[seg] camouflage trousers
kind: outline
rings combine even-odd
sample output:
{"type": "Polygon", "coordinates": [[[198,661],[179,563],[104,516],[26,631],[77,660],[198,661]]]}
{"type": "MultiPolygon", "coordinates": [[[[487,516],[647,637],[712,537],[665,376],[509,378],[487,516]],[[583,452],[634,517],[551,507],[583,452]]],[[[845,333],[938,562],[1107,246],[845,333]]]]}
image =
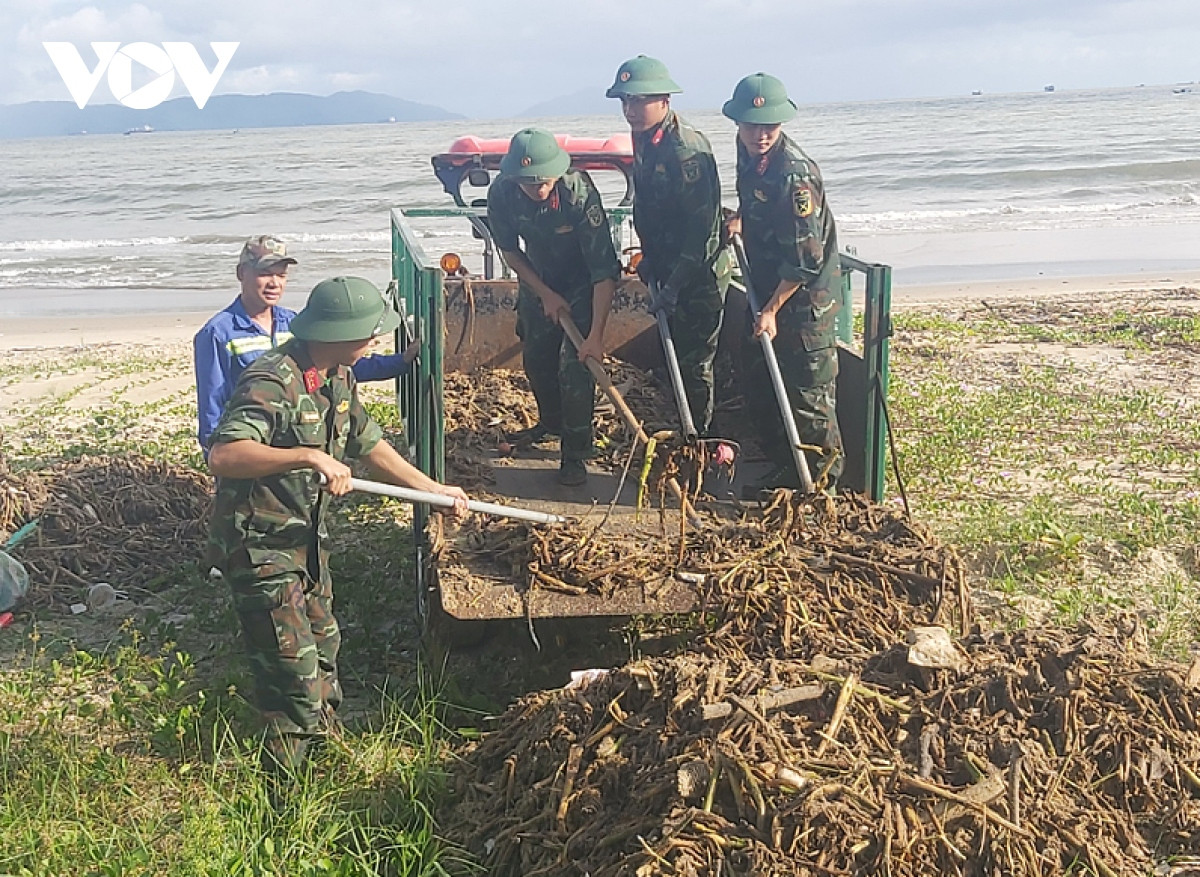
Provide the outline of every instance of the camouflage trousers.
{"type": "MultiPolygon", "coordinates": [[[[774,348],[801,444],[822,450],[804,450],[813,481],[828,467],[827,486],[835,487],[844,467],[844,453],[836,412],[837,350],[832,328],[816,332],[813,322],[797,319],[797,310],[785,306],[777,316],[777,331],[774,348]]],[[[744,391],[748,409],[757,429],[762,449],[776,467],[792,467],[793,463],[786,432],[760,341],[750,338],[744,348],[744,391]]]]}
{"type": "Polygon", "coordinates": [[[724,297],[715,277],[709,276],[697,284],[680,291],[676,311],[668,321],[680,368],[683,383],[694,425],[701,436],[706,436],[711,425],[714,406],[714,375],[713,368],[724,314],[724,297]]]}
{"type": "Polygon", "coordinates": [[[310,740],[320,735],[322,714],[336,709],[343,699],[337,671],[337,658],[341,639],[338,624],[333,614],[332,583],[326,563],[321,563],[321,573],[315,580],[307,570],[307,551],[273,553],[279,562],[257,566],[251,565],[244,549],[235,553],[226,564],[225,575],[229,582],[254,683],[254,701],[266,726],[266,752],[280,765],[297,767],[310,740]]]}
{"type": "MultiPolygon", "coordinates": [[[[522,342],[523,366],[537,403],[539,422],[549,430],[560,434],[562,459],[585,460],[592,454],[595,381],[586,365],[579,360],[576,349],[559,326],[546,317],[540,301],[536,295],[523,287],[519,290],[517,333],[522,342]]],[[[572,319],[585,339],[592,323],[592,298],[590,293],[571,302],[572,319]]]]}

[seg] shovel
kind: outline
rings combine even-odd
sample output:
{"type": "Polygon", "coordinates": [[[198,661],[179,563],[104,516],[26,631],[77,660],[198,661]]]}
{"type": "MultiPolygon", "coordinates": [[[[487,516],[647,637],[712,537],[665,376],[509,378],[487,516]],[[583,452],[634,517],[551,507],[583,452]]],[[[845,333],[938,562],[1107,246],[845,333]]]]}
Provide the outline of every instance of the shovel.
{"type": "MultiPolygon", "coordinates": [[[[666,313],[660,309],[655,316],[676,402],[684,439],[697,447],[702,456],[705,481],[713,480],[717,483],[709,486],[709,493],[718,493],[714,488],[718,484],[726,489],[732,478],[733,467],[739,445],[735,442],[717,438],[700,438],[696,429],[685,389],[678,359],[666,313]]],[[[652,296],[658,298],[658,283],[651,279],[650,287],[652,296]]]]}
{"type": "MultiPolygon", "coordinates": [[[[585,363],[597,383],[609,397],[629,428],[643,445],[648,445],[651,441],[636,416],[628,406],[620,393],[616,388],[602,366],[590,356],[585,363]]],[[[667,480],[667,485],[673,495],[680,503],[681,507],[693,525],[699,526],[701,522],[691,507],[677,480],[672,477],[667,480]]],[[[566,309],[559,312],[559,322],[568,337],[577,350],[582,346],[584,340],[566,309]]]]}
{"type": "MultiPolygon", "coordinates": [[[[413,504],[420,503],[443,508],[452,508],[456,502],[453,498],[445,495],[357,478],[351,478],[352,489],[364,492],[396,498],[413,504]]],[[[543,524],[562,524],[568,522],[565,516],[474,500],[467,500],[467,509],[473,512],[543,524]]],[[[324,485],[325,477],[318,474],[318,483],[324,485]]]]}
{"type": "MultiPolygon", "coordinates": [[[[814,489],[812,477],[802,448],[798,431],[779,368],[772,340],[767,334],[763,332],[759,337],[768,371],[770,375],[801,486],[805,493],[812,493],[814,489]]],[[[739,234],[733,234],[731,242],[741,270],[743,282],[752,313],[756,316],[760,311],[760,305],[751,280],[748,260],[746,256],[742,239],[739,234]]]]}

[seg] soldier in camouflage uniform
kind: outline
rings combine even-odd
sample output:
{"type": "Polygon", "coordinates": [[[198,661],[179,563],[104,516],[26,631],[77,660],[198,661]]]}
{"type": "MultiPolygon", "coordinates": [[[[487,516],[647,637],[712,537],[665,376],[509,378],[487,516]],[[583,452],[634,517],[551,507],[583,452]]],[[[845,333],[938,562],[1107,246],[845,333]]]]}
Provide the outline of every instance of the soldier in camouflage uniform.
{"type": "Polygon", "coordinates": [[[566,485],[583,485],[587,476],[585,460],[592,455],[595,384],[585,363],[588,356],[603,362],[603,338],[620,269],[608,220],[597,189],[585,172],[570,168],[570,158],[549,132],[539,129],[526,129],[515,134],[488,195],[488,217],[492,238],[519,279],[517,332],[523,344],[523,366],[538,404],[539,424],[512,437],[517,444],[533,444],[550,435],[561,435],[560,482],[566,485]],[[567,310],[585,340],[577,352],[559,325],[559,313],[567,310]]]}
{"type": "Polygon", "coordinates": [[[643,253],[637,272],[652,290],[651,314],[663,310],[668,316],[688,402],[696,428],[703,437],[710,428],[714,404],[713,368],[723,316],[724,296],[729,274],[728,251],[721,246],[720,187],[716,164],[708,139],[670,109],[670,94],[681,92],[661,61],[641,55],[622,64],[605,96],[619,99],[633,135],[635,196],[633,218],[643,253]]]}
{"type": "MultiPolygon", "coordinates": [[[[762,310],[752,318],[754,338],[765,332],[775,340],[775,349],[802,444],[821,449],[805,452],[815,482],[824,471],[827,486],[834,486],[843,468],[842,442],[836,414],[837,359],[835,318],[840,306],[840,273],[834,217],[828,207],[819,167],[781,130],[781,124],[793,118],[797,110],[779,79],[760,73],[742,78],[722,112],[738,124],[737,159],[738,216],[730,222],[730,232],[742,232],[753,284],[762,310]]],[[[764,447],[776,468],[750,490],[800,485],[759,343],[747,346],[746,397],[764,447]]]]}
{"type": "Polygon", "coordinates": [[[271,767],[293,768],[301,764],[307,744],[318,735],[342,699],[336,664],[340,637],[334,614],[324,516],[329,500],[315,478],[324,475],[329,495],[349,492],[351,471],[342,460],[361,458],[376,477],[387,482],[453,496],[459,513],[465,512],[466,497],[460,488],[438,484],[405,461],[382,437],[381,430],[360,405],[351,366],[364,355],[375,337],[394,330],[400,319],[369,280],[341,276],[316,285],[304,310],[291,321],[292,340],[263,354],[243,372],[212,437],[209,466],[218,479],[210,540],[231,589],[255,683],[255,700],[268,728],[264,762],[271,767]]]}

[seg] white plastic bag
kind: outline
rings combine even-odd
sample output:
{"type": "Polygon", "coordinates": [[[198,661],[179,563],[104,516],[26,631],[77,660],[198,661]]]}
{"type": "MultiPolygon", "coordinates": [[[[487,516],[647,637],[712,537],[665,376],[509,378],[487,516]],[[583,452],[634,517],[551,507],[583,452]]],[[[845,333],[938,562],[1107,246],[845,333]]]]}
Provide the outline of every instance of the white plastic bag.
{"type": "Polygon", "coordinates": [[[29,576],[23,565],[5,552],[0,551],[0,612],[10,610],[27,593],[29,585],[29,576]]]}

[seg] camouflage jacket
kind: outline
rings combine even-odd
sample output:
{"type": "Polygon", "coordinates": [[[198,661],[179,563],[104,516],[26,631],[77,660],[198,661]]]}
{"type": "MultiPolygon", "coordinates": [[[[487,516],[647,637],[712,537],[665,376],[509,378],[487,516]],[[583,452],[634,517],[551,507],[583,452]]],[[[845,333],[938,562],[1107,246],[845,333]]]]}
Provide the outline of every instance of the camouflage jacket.
{"type": "Polygon", "coordinates": [[[813,319],[823,319],[828,311],[824,299],[836,300],[840,280],[835,222],[826,202],[824,187],[818,166],[785,134],[781,138],[764,158],[751,157],[739,141],[737,186],[745,247],[760,306],[766,303],[781,280],[800,281],[801,289],[785,306],[813,307],[813,319]]]}
{"type": "Polygon", "coordinates": [[[525,241],[524,253],[543,282],[573,305],[590,300],[593,284],[607,279],[618,280],[620,267],[607,217],[598,191],[586,172],[570,169],[558,181],[545,201],[537,202],[527,196],[512,177],[499,176],[488,192],[488,221],[495,244],[502,251],[520,251],[519,239],[525,241]]]}
{"type": "Polygon", "coordinates": [[[634,135],[634,223],[650,273],[659,283],[681,291],[702,276],[702,269],[713,264],[721,250],[720,186],[716,164],[708,139],[671,110],[660,126],[634,135]]]}
{"type": "MultiPolygon", "coordinates": [[[[343,366],[327,377],[313,368],[303,341],[294,339],[260,357],[243,372],[212,438],[212,445],[248,439],[278,448],[309,447],[320,449],[336,459],[357,458],[369,452],[383,438],[381,429],[364,410],[358,398],[352,370],[343,366]]],[[[309,468],[253,479],[220,478],[212,521],[212,545],[228,559],[242,548],[250,555],[234,565],[287,564],[289,553],[297,555],[326,536],[323,521],[326,494],[319,489],[309,468]]]]}

